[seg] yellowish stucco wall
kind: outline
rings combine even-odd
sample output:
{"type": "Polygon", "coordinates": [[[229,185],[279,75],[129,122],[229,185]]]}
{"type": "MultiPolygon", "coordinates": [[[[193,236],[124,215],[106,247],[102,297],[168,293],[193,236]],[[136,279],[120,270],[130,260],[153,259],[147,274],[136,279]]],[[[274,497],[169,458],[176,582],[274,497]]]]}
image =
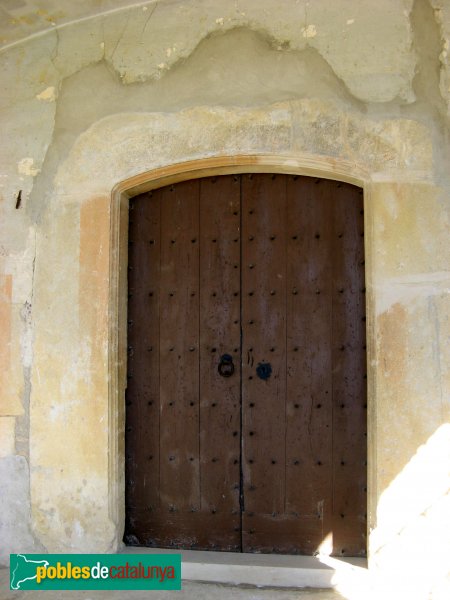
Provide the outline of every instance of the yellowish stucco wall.
{"type": "Polygon", "coordinates": [[[263,1],[162,0],[158,3],[90,2],[1,2],[0,59],[3,87],[0,97],[1,146],[0,153],[0,395],[1,559],[15,551],[115,551],[120,543],[123,526],[122,380],[118,375],[117,327],[123,325],[117,305],[120,294],[116,286],[124,248],[117,215],[127,199],[120,192],[159,175],[176,162],[214,160],[242,171],[267,168],[344,179],[365,187],[367,297],[368,301],[369,547],[370,570],[380,588],[396,579],[410,588],[410,598],[440,597],[449,566],[450,352],[450,200],[449,75],[450,1],[407,0],[263,1]]]}

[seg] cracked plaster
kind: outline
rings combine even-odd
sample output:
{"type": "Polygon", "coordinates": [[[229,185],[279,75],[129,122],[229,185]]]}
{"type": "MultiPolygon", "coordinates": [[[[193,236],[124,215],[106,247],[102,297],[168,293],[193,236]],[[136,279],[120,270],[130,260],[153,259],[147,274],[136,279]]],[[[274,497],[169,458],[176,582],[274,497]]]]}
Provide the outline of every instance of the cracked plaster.
{"type": "MultiPolygon", "coordinates": [[[[273,41],[275,47],[302,50],[309,45],[317,50],[332,67],[336,74],[356,97],[365,101],[387,101],[398,97],[411,102],[414,98],[410,87],[414,71],[414,56],[410,53],[411,34],[408,16],[413,0],[403,0],[398,7],[388,0],[382,0],[368,10],[363,4],[348,0],[333,4],[320,0],[311,3],[304,0],[281,0],[274,15],[271,0],[243,0],[234,3],[211,0],[198,0],[194,2],[181,2],[177,0],[166,0],[157,2],[127,6],[125,2],[119,10],[104,14],[91,13],[89,18],[67,25],[68,17],[55,15],[55,27],[46,34],[52,37],[56,33],[61,40],[57,58],[63,76],[79,65],[98,60],[103,56],[126,84],[160,77],[177,62],[188,57],[203,38],[215,33],[241,27],[263,32],[273,41]],[[85,44],[76,44],[76,51],[71,39],[79,40],[76,31],[84,38],[85,44]],[[385,42],[381,45],[377,43],[381,32],[385,42]],[[67,48],[70,55],[64,55],[67,48]]],[[[58,8],[63,13],[69,9],[58,2],[58,8]]],[[[33,14],[33,4],[28,9],[33,14]]]]}
{"type": "Polygon", "coordinates": [[[440,72],[440,88],[441,94],[447,105],[447,114],[450,119],[450,2],[443,0],[431,0],[431,4],[434,8],[436,20],[440,28],[441,40],[441,51],[439,57],[441,65],[440,72]]]}
{"type": "MultiPolygon", "coordinates": [[[[414,56],[411,50],[411,30],[409,19],[413,0],[404,0],[394,3],[390,0],[383,0],[367,7],[365,3],[343,0],[331,4],[325,0],[281,0],[274,15],[270,0],[242,0],[234,2],[161,0],[157,2],[130,2],[126,0],[115,0],[93,3],[85,0],[76,3],[50,0],[1,0],[0,7],[5,16],[0,27],[0,38],[5,48],[19,44],[31,36],[51,36],[55,33],[61,37],[61,58],[59,62],[62,78],[91,62],[105,57],[126,83],[159,77],[174,64],[190,55],[199,42],[208,35],[238,27],[244,27],[263,32],[280,48],[303,49],[308,45],[318,50],[355,97],[367,101],[384,102],[398,97],[408,102],[415,101],[411,83],[414,73],[414,56]],[[86,42],[77,46],[75,51],[70,39],[77,39],[77,33],[86,42]],[[65,45],[71,56],[65,61],[65,45]],[[189,24],[189,35],[186,28],[178,23],[189,24]],[[382,36],[383,44],[377,42],[382,36]]],[[[432,0],[437,20],[441,26],[441,92],[449,105],[449,67],[448,56],[450,8],[448,0],[432,0]]]]}

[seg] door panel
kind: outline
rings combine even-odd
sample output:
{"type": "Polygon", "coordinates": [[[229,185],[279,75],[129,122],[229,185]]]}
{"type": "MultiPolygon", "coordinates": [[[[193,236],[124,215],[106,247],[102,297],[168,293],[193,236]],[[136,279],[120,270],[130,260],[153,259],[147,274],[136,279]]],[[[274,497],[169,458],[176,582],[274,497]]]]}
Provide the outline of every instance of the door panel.
{"type": "Polygon", "coordinates": [[[285,414],[286,379],[286,281],[285,277],[286,253],[284,234],[286,223],[286,213],[285,176],[255,175],[242,176],[242,329],[243,356],[242,403],[243,409],[242,450],[244,510],[243,517],[243,547],[252,546],[256,532],[249,518],[254,514],[268,514],[284,512],[285,484],[285,414]],[[268,379],[261,379],[257,373],[258,365],[270,365],[272,371],[268,379]]]}
{"type": "Polygon", "coordinates": [[[357,191],[352,195],[349,191],[355,188],[333,181],[333,229],[332,233],[333,281],[333,310],[332,331],[333,375],[333,495],[332,524],[335,552],[347,554],[356,552],[359,546],[358,537],[365,535],[366,523],[366,391],[365,300],[362,196],[357,191]],[[353,538],[349,539],[349,531],[353,531],[353,538]],[[354,202],[359,195],[360,203],[354,202]]]}
{"type": "Polygon", "coordinates": [[[199,236],[198,181],[187,181],[161,190],[160,206],[161,214],[161,255],[159,287],[160,291],[160,368],[159,372],[160,388],[160,423],[165,425],[160,428],[160,470],[159,485],[161,510],[173,513],[200,509],[198,420],[199,409],[198,402],[199,376],[198,362],[199,304],[199,236]]]}
{"type": "Polygon", "coordinates": [[[257,174],[206,178],[163,188],[133,199],[130,206],[129,341],[126,442],[127,468],[127,519],[125,540],[129,543],[167,547],[198,548],[256,552],[313,553],[326,536],[332,534],[335,555],[352,555],[365,553],[366,424],[365,307],[362,191],[345,183],[294,176],[257,174]],[[217,369],[222,355],[233,357],[234,374],[223,378],[217,369]]]}
{"type": "Polygon", "coordinates": [[[243,261],[242,294],[243,366],[242,395],[243,418],[242,447],[244,510],[242,517],[242,543],[244,552],[261,551],[265,552],[280,551],[281,530],[272,525],[280,522],[280,515],[285,515],[286,479],[286,438],[285,434],[286,408],[286,257],[285,233],[287,222],[286,179],[283,175],[246,175],[242,177],[242,219],[243,227],[242,250],[243,261]],[[257,368],[262,365],[270,365],[271,372],[267,380],[258,376],[257,368]],[[271,530],[280,531],[274,538],[271,530]]]}
{"type": "Polygon", "coordinates": [[[332,320],[330,235],[332,223],[332,198],[328,181],[294,177],[287,180],[288,214],[289,225],[286,234],[288,253],[287,275],[288,283],[287,308],[288,337],[287,418],[286,437],[287,450],[286,464],[288,484],[286,499],[287,514],[296,514],[312,518],[316,526],[313,544],[322,534],[322,516],[325,506],[331,506],[332,494],[332,464],[327,458],[331,456],[332,446],[332,385],[331,326],[332,320]]]}
{"type": "Polygon", "coordinates": [[[132,233],[129,240],[128,293],[129,312],[128,317],[128,367],[126,402],[126,429],[125,433],[127,493],[126,503],[131,511],[143,505],[146,511],[154,510],[159,504],[159,434],[160,430],[159,407],[159,344],[160,328],[159,311],[160,299],[159,286],[155,285],[160,275],[160,205],[159,198],[150,193],[144,202],[134,202],[130,204],[129,220],[132,233]],[[155,485],[148,485],[149,477],[155,485]],[[144,320],[141,315],[149,315],[144,320]],[[132,484],[133,494],[129,493],[132,484]]]}
{"type": "Polygon", "coordinates": [[[155,191],[132,200],[130,208],[130,261],[134,262],[129,283],[129,341],[126,438],[127,454],[126,502],[127,506],[126,540],[130,543],[154,546],[240,550],[240,396],[239,375],[225,380],[217,374],[217,362],[221,353],[232,352],[239,372],[240,335],[239,318],[240,289],[239,240],[239,178],[187,181],[155,191]],[[144,396],[140,392],[150,386],[153,394],[144,396]],[[146,235],[142,234],[148,222],[153,224],[146,235]],[[153,419],[153,431],[149,430],[148,419],[153,419]]]}
{"type": "Polygon", "coordinates": [[[200,416],[201,496],[201,511],[212,515],[212,521],[219,521],[233,533],[232,540],[224,547],[222,541],[212,539],[207,547],[240,550],[240,381],[239,377],[240,343],[240,178],[231,176],[224,178],[211,178],[200,180],[200,275],[201,279],[200,294],[200,352],[200,388],[199,392],[200,416]],[[225,354],[231,354],[236,370],[232,377],[221,377],[218,372],[220,357],[225,354]]]}

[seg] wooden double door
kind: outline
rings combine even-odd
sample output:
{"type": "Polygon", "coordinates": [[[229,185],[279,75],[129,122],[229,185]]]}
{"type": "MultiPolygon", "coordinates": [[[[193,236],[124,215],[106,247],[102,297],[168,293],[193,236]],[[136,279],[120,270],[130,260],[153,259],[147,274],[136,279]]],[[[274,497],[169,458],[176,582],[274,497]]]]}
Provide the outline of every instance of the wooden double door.
{"type": "Polygon", "coordinates": [[[247,174],[195,179],[159,189],[131,199],[129,215],[128,374],[126,397],[126,543],[134,545],[253,552],[313,554],[324,539],[332,537],[334,555],[364,555],[366,546],[366,378],[363,216],[362,190],[346,183],[291,175],[247,174]]]}

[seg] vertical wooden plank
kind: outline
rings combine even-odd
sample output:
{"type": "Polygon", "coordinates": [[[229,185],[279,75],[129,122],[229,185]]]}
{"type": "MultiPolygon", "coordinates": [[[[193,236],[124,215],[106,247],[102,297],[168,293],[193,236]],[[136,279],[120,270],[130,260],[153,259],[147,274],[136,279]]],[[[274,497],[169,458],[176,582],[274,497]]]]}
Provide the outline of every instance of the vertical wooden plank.
{"type": "Polygon", "coordinates": [[[160,246],[160,193],[157,191],[139,196],[130,200],[129,237],[128,303],[128,372],[126,396],[126,503],[128,516],[133,518],[132,507],[146,511],[152,510],[159,504],[159,286],[160,246]]]}
{"type": "Polygon", "coordinates": [[[285,501],[286,335],[286,245],[285,240],[286,216],[286,182],[284,176],[259,174],[243,176],[242,181],[242,343],[243,349],[242,380],[242,453],[244,486],[243,545],[245,550],[272,543],[263,531],[259,531],[252,520],[255,514],[275,515],[284,512],[285,501]],[[269,379],[263,380],[257,374],[258,365],[270,364],[272,371],[269,379]]]}
{"type": "Polygon", "coordinates": [[[199,414],[198,407],[199,385],[199,180],[194,180],[161,189],[161,268],[160,291],[160,434],[160,494],[161,508],[169,513],[188,510],[198,510],[200,506],[199,459],[199,414]]]}
{"type": "Polygon", "coordinates": [[[288,248],[287,287],[287,433],[287,452],[286,467],[287,475],[286,510],[301,519],[305,516],[314,516],[321,522],[317,524],[317,536],[321,536],[324,509],[331,510],[332,474],[332,403],[331,348],[331,251],[332,205],[329,184],[326,180],[289,176],[287,184],[288,214],[287,242],[288,248]]]}
{"type": "Polygon", "coordinates": [[[219,547],[223,550],[240,550],[240,544],[240,221],[240,175],[205,178],[200,183],[200,452],[201,510],[212,514],[220,530],[228,531],[227,539],[211,540],[211,547],[219,547]],[[218,366],[222,354],[231,354],[236,371],[229,379],[219,375],[218,366]]]}
{"type": "Polygon", "coordinates": [[[333,182],[334,210],[333,253],[333,321],[332,328],[333,350],[333,520],[334,553],[346,555],[363,554],[365,550],[366,474],[366,366],[363,219],[363,206],[361,190],[347,184],[333,182]]]}

